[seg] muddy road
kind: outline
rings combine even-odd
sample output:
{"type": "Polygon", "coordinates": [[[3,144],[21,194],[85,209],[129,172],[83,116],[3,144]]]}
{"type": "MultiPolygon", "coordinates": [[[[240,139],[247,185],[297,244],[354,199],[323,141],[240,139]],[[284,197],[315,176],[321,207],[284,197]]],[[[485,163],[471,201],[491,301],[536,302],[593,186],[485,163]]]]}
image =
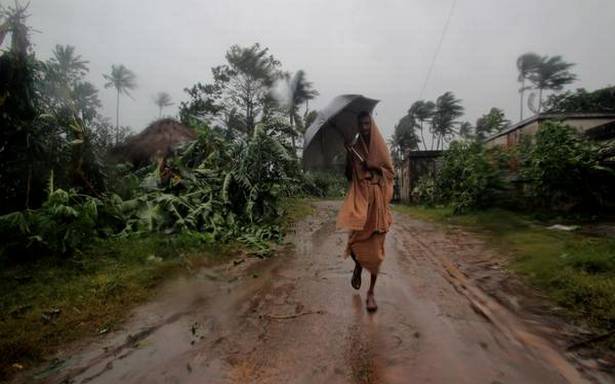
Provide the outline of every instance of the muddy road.
{"type": "Polygon", "coordinates": [[[450,234],[438,227],[397,214],[386,244],[386,257],[376,289],[379,310],[374,314],[367,314],[364,301],[369,276],[364,272],[361,291],[350,288],[352,261],[341,258],[347,235],[334,231],[338,202],[318,203],[315,215],[297,224],[286,250],[266,261],[232,263],[169,283],[156,300],[136,310],[121,330],[102,337],[92,344],[63,352],[55,366],[39,372],[35,381],[45,383],[489,383],[564,383],[611,382],[609,377],[597,376],[591,378],[552,341],[480,288],[478,283],[460,268],[460,260],[466,255],[488,257],[481,242],[470,235],[450,234]]]}

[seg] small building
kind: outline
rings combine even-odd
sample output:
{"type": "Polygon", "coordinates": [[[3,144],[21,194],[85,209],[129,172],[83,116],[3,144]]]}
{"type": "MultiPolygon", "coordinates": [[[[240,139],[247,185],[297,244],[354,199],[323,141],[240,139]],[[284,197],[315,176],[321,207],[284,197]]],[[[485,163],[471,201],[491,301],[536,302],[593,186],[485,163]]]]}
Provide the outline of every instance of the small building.
{"type": "Polygon", "coordinates": [[[432,150],[430,151],[412,151],[408,152],[406,158],[399,169],[397,177],[398,185],[397,189],[399,194],[397,197],[403,202],[412,202],[412,191],[422,177],[435,175],[438,167],[438,160],[444,151],[432,150]]]}
{"type": "Polygon", "coordinates": [[[500,146],[510,146],[518,144],[522,135],[534,135],[537,131],[541,123],[547,120],[558,121],[573,127],[593,138],[600,140],[608,139],[615,137],[615,113],[541,113],[521,121],[506,129],[486,139],[485,143],[487,147],[500,146]]]}

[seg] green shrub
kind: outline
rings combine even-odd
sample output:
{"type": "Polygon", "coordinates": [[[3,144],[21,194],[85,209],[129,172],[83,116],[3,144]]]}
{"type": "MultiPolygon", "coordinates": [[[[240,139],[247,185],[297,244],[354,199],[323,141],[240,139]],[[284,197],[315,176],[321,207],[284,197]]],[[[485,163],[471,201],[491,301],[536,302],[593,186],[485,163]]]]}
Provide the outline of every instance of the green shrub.
{"type": "Polygon", "coordinates": [[[494,163],[488,159],[487,153],[481,143],[475,142],[453,142],[448,150],[444,154],[436,182],[436,200],[451,204],[456,213],[487,206],[492,202],[494,190],[501,184],[499,171],[494,163]]]}
{"type": "Polygon", "coordinates": [[[97,236],[97,229],[99,217],[99,211],[102,205],[102,201],[94,197],[78,194],[73,190],[67,191],[54,187],[52,174],[49,183],[48,197],[40,209],[13,212],[0,217],[0,230],[4,243],[1,249],[3,258],[8,256],[3,253],[17,251],[13,254],[18,254],[25,249],[39,249],[56,254],[70,254],[97,236]]]}
{"type": "Polygon", "coordinates": [[[581,207],[585,208],[600,205],[600,201],[606,197],[602,187],[607,179],[612,177],[612,170],[601,166],[599,160],[599,151],[588,139],[578,133],[574,128],[557,122],[548,121],[542,124],[535,136],[532,144],[523,146],[521,156],[521,175],[526,185],[527,199],[535,206],[542,209],[569,210],[581,207]]]}
{"type": "Polygon", "coordinates": [[[412,192],[412,199],[420,204],[428,206],[432,206],[438,202],[437,190],[437,186],[435,178],[431,175],[426,175],[419,179],[417,184],[414,188],[412,192]]]}

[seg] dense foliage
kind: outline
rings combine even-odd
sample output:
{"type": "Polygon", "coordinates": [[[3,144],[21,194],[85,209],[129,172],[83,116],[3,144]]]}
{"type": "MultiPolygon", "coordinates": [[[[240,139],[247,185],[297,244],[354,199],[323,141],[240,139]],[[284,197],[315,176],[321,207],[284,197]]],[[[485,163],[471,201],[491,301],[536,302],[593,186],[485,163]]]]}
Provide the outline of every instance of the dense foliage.
{"type": "Polygon", "coordinates": [[[421,178],[413,191],[413,198],[424,204],[451,204],[456,212],[505,204],[515,201],[527,209],[547,211],[588,212],[611,207],[612,195],[615,190],[615,172],[607,160],[613,152],[612,143],[599,144],[580,134],[573,128],[557,122],[548,121],[543,123],[534,138],[526,137],[520,146],[507,149],[498,147],[486,149],[480,142],[453,142],[440,161],[437,174],[421,178]]]}
{"type": "Polygon", "coordinates": [[[476,135],[479,140],[483,140],[488,137],[492,135],[500,132],[507,128],[510,124],[510,120],[506,119],[503,111],[499,108],[493,107],[488,113],[483,115],[477,119],[475,130],[476,135]]]}
{"type": "Polygon", "coordinates": [[[228,142],[220,132],[201,125],[198,139],[179,149],[175,155],[135,174],[130,172],[123,176],[129,184],[134,177],[140,181],[130,198],[124,199],[114,193],[108,193],[98,198],[56,188],[50,179],[47,199],[40,209],[15,212],[0,217],[0,231],[10,246],[4,248],[7,257],[18,257],[25,250],[44,250],[58,254],[68,254],[85,246],[93,237],[128,236],[151,232],[169,233],[188,232],[204,242],[225,241],[236,239],[254,246],[260,251],[266,251],[265,241],[279,238],[280,232],[274,221],[282,214],[279,203],[281,197],[301,193],[304,184],[296,161],[271,133],[267,125],[258,125],[252,136],[245,141],[228,142]]]}
{"type": "Polygon", "coordinates": [[[609,181],[613,176],[613,170],[600,164],[600,151],[598,146],[580,135],[574,128],[557,123],[548,121],[542,124],[541,129],[535,134],[534,142],[522,147],[521,158],[521,174],[526,184],[526,193],[533,204],[541,208],[570,209],[584,205],[590,207],[601,206],[607,196],[609,181]]]}
{"type": "Polygon", "coordinates": [[[545,102],[545,111],[552,113],[566,113],[571,112],[594,113],[615,112],[615,87],[608,87],[589,92],[583,88],[558,94],[551,95],[545,102]]]}
{"type": "Polygon", "coordinates": [[[488,158],[488,154],[484,147],[478,142],[453,142],[448,151],[443,155],[442,166],[437,176],[436,191],[440,200],[450,202],[457,213],[470,209],[483,207],[493,201],[493,193],[499,182],[499,176],[498,171],[493,162],[488,158]]]}
{"type": "MultiPolygon", "coordinates": [[[[0,71],[4,87],[0,96],[0,156],[3,166],[0,170],[0,192],[2,207],[0,211],[1,259],[16,262],[43,255],[68,256],[80,252],[96,238],[128,237],[151,233],[171,234],[182,233],[204,243],[239,241],[249,244],[257,253],[268,251],[267,241],[281,238],[279,222],[282,211],[280,202],[283,197],[308,193],[321,196],[339,193],[339,184],[334,176],[305,175],[299,167],[295,139],[302,124],[299,107],[317,94],[301,70],[292,78],[281,71],[281,63],[257,44],[247,48],[232,46],[226,54],[227,64],[213,69],[214,86],[197,85],[189,92],[193,99],[181,105],[181,116],[188,128],[197,130],[198,138],[177,149],[169,156],[137,169],[129,164],[116,164],[108,156],[109,150],[124,140],[125,132],[119,124],[119,97],[136,87],[136,75],[122,65],[114,65],[104,85],[116,91],[116,127],[98,113],[101,106],[97,89],[83,77],[89,72],[88,61],[77,54],[75,47],[57,45],[48,61],[38,60],[29,45],[25,8],[18,5],[0,15],[6,22],[0,26],[0,38],[11,35],[11,46],[0,55],[0,71]],[[273,97],[274,83],[284,78],[288,78],[290,105],[273,97]],[[203,93],[212,97],[204,101],[203,93]]],[[[156,101],[160,109],[171,104],[168,95],[161,93],[156,101]]]]}

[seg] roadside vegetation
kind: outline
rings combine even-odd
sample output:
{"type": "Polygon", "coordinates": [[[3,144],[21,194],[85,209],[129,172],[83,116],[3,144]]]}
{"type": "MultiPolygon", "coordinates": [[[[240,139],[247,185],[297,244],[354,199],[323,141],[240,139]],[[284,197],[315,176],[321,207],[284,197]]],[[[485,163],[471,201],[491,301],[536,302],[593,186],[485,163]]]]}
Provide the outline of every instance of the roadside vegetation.
{"type": "MultiPolygon", "coordinates": [[[[399,206],[399,210],[415,217],[462,226],[482,234],[488,244],[501,254],[511,256],[509,269],[518,273],[567,311],[571,319],[593,329],[600,334],[612,332],[615,326],[615,240],[611,237],[546,229],[548,225],[560,224],[581,226],[601,220],[609,221],[613,210],[615,186],[615,175],[611,163],[613,148],[612,143],[597,143],[580,134],[574,129],[556,122],[548,122],[543,124],[534,137],[525,139],[520,146],[507,149],[499,148],[486,148],[479,142],[454,142],[444,154],[437,174],[423,177],[412,193],[417,206],[399,206]]],[[[612,335],[605,341],[611,349],[615,347],[615,339],[612,335]]]]}
{"type": "MultiPolygon", "coordinates": [[[[17,4],[12,8],[0,8],[0,68],[5,86],[0,92],[0,160],[4,166],[0,169],[0,356],[0,380],[41,360],[66,342],[111,331],[125,318],[133,306],[149,298],[164,279],[244,255],[268,258],[293,222],[312,212],[307,197],[340,195],[339,177],[332,174],[306,173],[301,169],[297,151],[302,131],[315,114],[307,109],[307,102],[318,94],[302,70],[293,75],[281,70],[281,63],[258,43],[248,47],[233,46],[226,53],[226,64],[213,68],[214,84],[198,84],[186,90],[190,100],[180,104],[181,124],[196,137],[168,151],[153,153],[138,164],[122,162],[115,151],[130,140],[132,129],[121,124],[120,107],[144,79],[122,65],[113,65],[109,74],[101,74],[116,96],[115,125],[100,113],[101,105],[96,87],[86,80],[90,63],[77,52],[76,47],[57,45],[48,60],[40,60],[30,43],[26,8],[17,4]],[[273,97],[275,84],[286,84],[288,95],[273,97]],[[251,95],[240,94],[248,87],[251,95]],[[298,112],[305,103],[305,114],[298,112]]],[[[172,103],[167,93],[161,92],[155,98],[158,118],[172,103]]]]}
{"type": "MultiPolygon", "coordinates": [[[[615,327],[615,241],[612,237],[579,231],[565,231],[546,229],[552,224],[563,224],[581,227],[603,221],[612,224],[615,208],[615,140],[609,139],[606,131],[595,137],[581,133],[574,128],[554,120],[541,122],[537,132],[531,136],[522,137],[516,146],[486,146],[483,140],[510,127],[510,122],[499,108],[493,108],[473,125],[459,120],[463,111],[461,100],[451,97],[448,91],[434,102],[421,100],[414,103],[397,125],[391,144],[398,164],[403,164],[407,151],[443,149],[435,167],[420,177],[411,192],[412,205],[399,205],[396,209],[413,217],[447,224],[458,225],[482,235],[486,242],[501,254],[510,256],[509,269],[517,273],[568,311],[570,318],[603,334],[612,335],[606,341],[610,348],[615,348],[615,338],[612,333],[615,327]]],[[[525,109],[524,101],[533,113],[610,113],[615,105],[615,87],[609,87],[590,92],[583,89],[561,92],[565,86],[577,80],[571,69],[574,65],[557,56],[542,56],[528,52],[517,59],[521,120],[525,109]]]]}

